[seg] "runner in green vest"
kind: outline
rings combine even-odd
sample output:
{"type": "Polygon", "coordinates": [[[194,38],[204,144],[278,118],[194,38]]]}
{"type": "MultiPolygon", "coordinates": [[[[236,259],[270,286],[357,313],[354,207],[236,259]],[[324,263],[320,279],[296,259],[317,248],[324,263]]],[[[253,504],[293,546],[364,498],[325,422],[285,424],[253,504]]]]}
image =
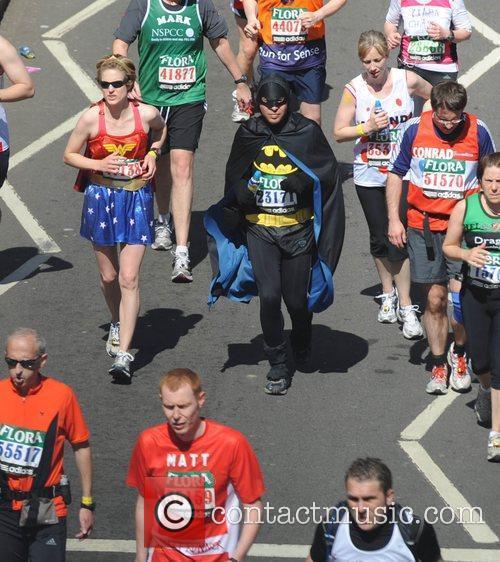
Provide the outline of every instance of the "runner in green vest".
{"type": "Polygon", "coordinates": [[[232,76],[236,85],[237,99],[242,109],[249,107],[251,100],[251,94],[247,84],[247,78],[241,71],[227,39],[228,27],[223,17],[219,15],[211,0],[132,0],[115,34],[112,53],[127,56],[129,47],[138,36],[139,64],[139,80],[133,91],[135,97],[158,108],[167,125],[167,137],[157,167],[156,198],[159,214],[155,229],[155,241],[152,249],[167,250],[172,247],[169,206],[170,199],[177,246],[174,254],[172,282],[191,282],[193,278],[189,262],[188,239],[193,191],[193,173],[194,153],[197,148],[206,109],[205,85],[207,68],[202,40],[207,37],[213,50],[232,76]]]}
{"type": "Polygon", "coordinates": [[[500,462],[500,151],[484,157],[479,164],[477,173],[482,191],[474,194],[459,202],[452,213],[443,247],[444,252],[449,259],[464,260],[464,277],[461,295],[461,304],[469,351],[472,362],[472,367],[480,382],[475,406],[475,410],[479,423],[492,424],[488,439],[487,460],[500,462]],[[461,243],[465,240],[465,248],[461,243]]]}

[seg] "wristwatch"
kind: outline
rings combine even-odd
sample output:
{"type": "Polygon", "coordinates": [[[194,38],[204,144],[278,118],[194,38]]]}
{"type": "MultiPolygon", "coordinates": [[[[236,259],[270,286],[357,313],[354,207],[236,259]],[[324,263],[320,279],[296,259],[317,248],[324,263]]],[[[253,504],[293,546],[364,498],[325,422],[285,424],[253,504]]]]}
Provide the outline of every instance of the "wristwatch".
{"type": "Polygon", "coordinates": [[[246,74],[241,74],[243,75],[239,78],[240,79],[234,80],[234,82],[236,85],[241,83],[245,83],[245,85],[248,81],[248,77],[246,74]]]}
{"type": "Polygon", "coordinates": [[[454,34],[452,30],[450,30],[450,32],[447,38],[446,37],[446,41],[455,42],[455,38],[454,34]]]}

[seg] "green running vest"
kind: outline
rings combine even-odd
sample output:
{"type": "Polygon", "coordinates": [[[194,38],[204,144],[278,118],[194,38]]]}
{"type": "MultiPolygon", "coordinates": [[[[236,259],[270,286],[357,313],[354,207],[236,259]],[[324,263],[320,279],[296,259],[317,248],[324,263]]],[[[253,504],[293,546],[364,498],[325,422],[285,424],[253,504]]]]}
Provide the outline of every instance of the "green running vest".
{"type": "Polygon", "coordinates": [[[486,241],[486,250],[490,253],[489,262],[480,268],[468,265],[467,270],[466,282],[469,284],[492,289],[500,287],[500,217],[495,217],[486,213],[481,203],[482,197],[478,192],[466,198],[466,211],[464,217],[464,234],[465,242],[468,248],[473,248],[479,246],[486,241]]]}
{"type": "Polygon", "coordinates": [[[170,106],[203,101],[205,97],[205,80],[207,68],[203,47],[203,28],[197,0],[185,0],[182,9],[174,11],[160,0],[149,0],[146,16],[142,24],[138,43],[140,61],[139,70],[139,83],[143,100],[145,103],[157,106],[170,106]]]}

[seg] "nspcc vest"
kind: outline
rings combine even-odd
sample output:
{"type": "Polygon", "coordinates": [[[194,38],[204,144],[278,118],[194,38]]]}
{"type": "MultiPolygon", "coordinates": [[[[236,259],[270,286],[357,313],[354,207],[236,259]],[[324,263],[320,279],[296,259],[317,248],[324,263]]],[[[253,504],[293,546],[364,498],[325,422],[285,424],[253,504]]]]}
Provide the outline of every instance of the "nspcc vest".
{"type": "Polygon", "coordinates": [[[476,173],[479,156],[478,129],[477,118],[473,115],[466,114],[462,132],[456,140],[450,141],[441,138],[435,131],[431,111],[422,114],[417,133],[412,145],[409,188],[408,195],[408,225],[413,228],[423,229],[424,212],[429,216],[430,229],[434,231],[443,231],[447,229],[448,219],[457,202],[462,199],[472,190],[477,189],[478,185],[476,173]]]}
{"type": "Polygon", "coordinates": [[[139,82],[144,102],[156,106],[172,106],[201,101],[205,100],[205,80],[207,68],[203,47],[203,27],[197,0],[185,0],[181,10],[169,10],[161,0],[148,0],[147,12],[141,27],[139,39],[139,82]]]}

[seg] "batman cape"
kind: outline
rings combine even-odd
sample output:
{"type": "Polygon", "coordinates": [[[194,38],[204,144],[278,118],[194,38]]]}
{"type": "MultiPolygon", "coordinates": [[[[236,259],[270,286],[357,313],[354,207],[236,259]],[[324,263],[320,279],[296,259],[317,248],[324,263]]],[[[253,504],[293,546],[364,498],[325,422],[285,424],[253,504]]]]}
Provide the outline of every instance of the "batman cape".
{"type": "Polygon", "coordinates": [[[345,214],[340,171],[335,157],[319,125],[295,112],[289,112],[277,131],[261,116],[252,117],[240,126],[235,136],[226,168],[224,198],[218,203],[209,208],[204,217],[204,224],[208,234],[208,245],[213,274],[208,299],[209,306],[213,305],[221,295],[235,301],[248,302],[258,293],[246,245],[246,235],[243,227],[231,227],[224,220],[224,207],[235,206],[234,187],[243,179],[250,179],[252,172],[252,166],[262,146],[272,143],[278,145],[295,165],[314,181],[313,191],[314,233],[318,256],[312,266],[308,294],[308,309],[313,312],[323,311],[332,304],[334,295],[333,276],[342,249],[345,227],[345,214]]]}

